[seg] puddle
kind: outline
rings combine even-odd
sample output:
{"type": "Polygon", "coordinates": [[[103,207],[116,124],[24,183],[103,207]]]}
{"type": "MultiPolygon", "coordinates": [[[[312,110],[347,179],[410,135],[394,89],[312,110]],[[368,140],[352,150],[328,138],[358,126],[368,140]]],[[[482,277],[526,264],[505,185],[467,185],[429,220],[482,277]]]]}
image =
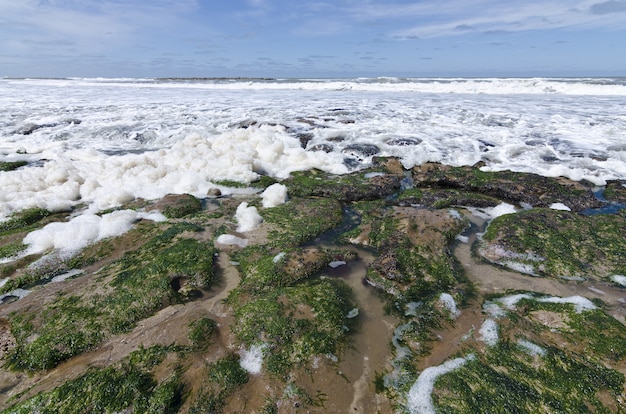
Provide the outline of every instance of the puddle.
{"type": "Polygon", "coordinates": [[[328,375],[321,369],[313,374],[311,385],[325,392],[327,398],[324,405],[325,410],[336,412],[364,413],[392,412],[391,404],[387,398],[376,393],[374,381],[377,373],[384,373],[391,368],[390,346],[394,328],[399,323],[397,319],[385,313],[383,301],[376,290],[363,282],[368,266],[374,259],[373,255],[365,249],[335,245],[324,245],[336,249],[356,251],[359,258],[334,268],[327,267],[320,277],[339,278],[351,287],[358,310],[358,327],[351,339],[349,348],[339,357],[339,361],[333,368],[336,372],[332,375],[328,375]],[[326,379],[330,379],[330,383],[315,385],[315,376],[326,379]]]}

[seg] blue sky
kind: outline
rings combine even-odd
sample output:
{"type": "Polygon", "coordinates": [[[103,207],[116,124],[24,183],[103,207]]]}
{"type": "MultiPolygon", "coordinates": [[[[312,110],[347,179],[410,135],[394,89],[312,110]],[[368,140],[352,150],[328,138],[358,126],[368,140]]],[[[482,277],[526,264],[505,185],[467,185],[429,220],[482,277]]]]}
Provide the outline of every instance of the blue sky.
{"type": "Polygon", "coordinates": [[[0,76],[35,77],[101,76],[106,77],[197,77],[209,76],[299,77],[424,76],[626,76],[626,0],[292,0],[0,0],[0,76]]]}

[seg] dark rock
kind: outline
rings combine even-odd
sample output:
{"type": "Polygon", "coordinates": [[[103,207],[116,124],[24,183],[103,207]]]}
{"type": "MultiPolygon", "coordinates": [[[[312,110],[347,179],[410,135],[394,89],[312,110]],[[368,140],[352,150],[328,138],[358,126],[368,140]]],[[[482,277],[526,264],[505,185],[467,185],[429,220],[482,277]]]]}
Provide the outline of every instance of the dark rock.
{"type": "Polygon", "coordinates": [[[307,147],[307,151],[322,151],[328,153],[332,152],[333,151],[333,147],[331,145],[327,144],[316,144],[312,146],[308,148],[307,147]]]}
{"type": "Polygon", "coordinates": [[[412,146],[419,145],[422,141],[421,139],[417,138],[407,138],[401,137],[399,138],[394,138],[387,141],[386,144],[392,146],[412,146]]]}
{"type": "Polygon", "coordinates": [[[427,163],[413,168],[413,178],[416,186],[437,188],[458,189],[486,195],[514,203],[526,203],[535,207],[547,207],[554,203],[563,203],[574,211],[580,212],[590,208],[599,208],[602,204],[594,195],[591,188],[580,182],[576,182],[563,177],[551,178],[533,174],[508,171],[494,172],[484,172],[475,167],[454,167],[433,163],[427,163]]]}
{"type": "Polygon", "coordinates": [[[257,126],[258,124],[258,122],[254,120],[244,120],[232,125],[233,127],[238,128],[246,129],[253,126],[257,126]]]}
{"type": "Polygon", "coordinates": [[[370,144],[352,144],[343,148],[341,152],[346,155],[357,160],[362,161],[367,158],[375,155],[379,153],[380,149],[376,145],[370,144]]]}
{"type": "Polygon", "coordinates": [[[439,209],[455,206],[483,208],[494,207],[501,203],[499,200],[488,196],[470,192],[452,189],[423,189],[415,194],[409,193],[389,202],[387,203],[402,206],[413,206],[418,205],[426,207],[439,209]]]}
{"type": "Polygon", "coordinates": [[[25,124],[18,128],[15,132],[16,133],[24,135],[29,135],[37,129],[41,127],[40,126],[36,124],[30,123],[26,124],[25,124]]]}
{"type": "Polygon", "coordinates": [[[218,188],[212,187],[214,188],[210,188],[207,192],[207,197],[218,197],[222,195],[221,190],[218,188]]]}
{"type": "Polygon", "coordinates": [[[314,138],[314,134],[310,133],[298,133],[297,135],[296,133],[296,137],[300,142],[300,144],[302,148],[306,148],[309,142],[314,138]]]}
{"type": "Polygon", "coordinates": [[[299,118],[298,120],[297,118],[297,122],[304,123],[311,126],[315,126],[316,124],[314,120],[310,119],[303,118],[299,118]]]}
{"type": "Polygon", "coordinates": [[[330,137],[326,139],[327,141],[332,142],[342,142],[346,140],[346,137],[342,136],[333,136],[335,137],[330,137]]]}
{"type": "Polygon", "coordinates": [[[344,158],[343,160],[343,164],[347,166],[349,169],[353,170],[357,169],[362,166],[361,165],[360,161],[356,159],[352,158],[344,158]]]}

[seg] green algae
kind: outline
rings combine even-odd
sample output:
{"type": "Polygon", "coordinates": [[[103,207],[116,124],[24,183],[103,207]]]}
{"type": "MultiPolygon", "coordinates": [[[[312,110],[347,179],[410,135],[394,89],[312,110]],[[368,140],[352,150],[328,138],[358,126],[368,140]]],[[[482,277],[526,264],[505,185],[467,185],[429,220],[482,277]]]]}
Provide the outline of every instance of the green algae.
{"type": "Polygon", "coordinates": [[[173,349],[158,346],[146,349],[142,348],[134,352],[118,364],[104,368],[92,368],[78,378],[66,382],[62,385],[50,391],[41,393],[20,404],[7,409],[2,413],[30,413],[34,412],[49,413],[110,412],[120,412],[130,409],[136,413],[176,413],[182,399],[182,386],[178,377],[174,375],[160,382],[156,381],[152,372],[173,349]]]}
{"type": "Polygon", "coordinates": [[[384,173],[382,168],[373,168],[373,169],[337,176],[317,170],[311,170],[292,173],[290,178],[282,182],[287,186],[290,196],[299,197],[328,197],[343,203],[360,200],[371,200],[384,198],[390,196],[400,188],[400,176],[384,173]],[[369,177],[367,173],[380,173],[380,176],[369,177]]]}
{"type": "Polygon", "coordinates": [[[585,216],[570,212],[544,209],[535,209],[511,215],[500,216],[492,221],[483,237],[488,244],[499,245],[521,257],[529,257],[536,273],[547,276],[557,277],[562,276],[600,278],[613,274],[621,274],[626,272],[626,264],[623,259],[626,255],[626,219],[619,215],[603,215],[585,216]]]}
{"type": "Polygon", "coordinates": [[[204,369],[204,377],[201,385],[190,398],[191,403],[187,412],[191,414],[222,413],[226,404],[226,399],[249,380],[249,375],[240,365],[239,356],[230,352],[229,354],[213,363],[206,365],[204,369]]]}
{"type": "Polygon", "coordinates": [[[30,208],[14,214],[6,221],[0,223],[0,236],[5,236],[17,232],[25,232],[30,231],[35,227],[33,226],[52,214],[52,213],[47,210],[39,208],[30,208]]]}
{"type": "Polygon", "coordinates": [[[624,408],[621,398],[625,381],[623,374],[610,367],[624,358],[623,343],[626,327],[600,309],[576,311],[573,304],[541,302],[532,297],[520,300],[514,309],[507,311],[505,316],[498,318],[499,341],[495,346],[479,347],[467,342],[462,352],[466,355],[473,355],[462,367],[437,379],[433,399],[438,412],[447,413],[498,412],[507,413],[561,412],[566,413],[597,412],[601,413],[622,412],[624,408]],[[520,345],[519,340],[528,341],[536,346],[536,351],[532,352],[520,345]]]}
{"type": "Polygon", "coordinates": [[[607,413],[611,412],[598,397],[599,392],[609,394],[614,403],[623,390],[624,376],[618,372],[573,356],[553,347],[547,347],[545,356],[531,358],[512,343],[501,342],[480,357],[469,361],[462,368],[438,378],[435,384],[436,388],[433,399],[439,413],[473,413],[477,412],[516,413],[550,412],[571,413],[594,412],[607,413]]]}
{"type": "Polygon", "coordinates": [[[181,218],[200,211],[202,210],[202,204],[200,200],[188,194],[177,197],[176,201],[165,206],[162,212],[166,217],[170,218],[181,218]]]}
{"type": "Polygon", "coordinates": [[[217,329],[217,324],[214,320],[204,317],[193,321],[189,325],[189,331],[188,336],[193,350],[204,350],[211,344],[211,340],[217,329]]]}
{"type": "Polygon", "coordinates": [[[273,247],[281,248],[297,246],[307,242],[326,231],[332,229],[340,223],[343,216],[340,204],[335,200],[327,198],[313,198],[309,199],[294,197],[287,203],[276,207],[264,209],[260,212],[265,222],[271,224],[270,235],[270,243],[273,247]]]}
{"type": "Polygon", "coordinates": [[[12,314],[10,319],[11,329],[18,344],[7,355],[7,364],[15,369],[32,371],[52,368],[62,361],[94,347],[109,335],[125,332],[134,327],[137,321],[149,316],[169,303],[177,303],[186,299],[179,291],[184,280],[193,288],[209,288],[216,280],[213,264],[214,249],[211,244],[179,236],[184,232],[192,230],[198,231],[199,227],[186,223],[178,223],[154,237],[137,250],[128,252],[99,273],[98,278],[105,282],[103,291],[78,295],[68,295],[61,293],[50,303],[37,310],[22,309],[12,314]]]}
{"type": "Polygon", "coordinates": [[[553,203],[560,202],[564,203],[576,211],[582,211],[588,208],[598,207],[602,204],[595,198],[591,190],[591,186],[562,178],[556,179],[533,174],[510,171],[483,171],[476,167],[454,167],[431,163],[413,168],[413,176],[416,186],[455,189],[475,193],[514,203],[525,203],[535,206],[546,207],[553,203]]]}
{"type": "Polygon", "coordinates": [[[270,350],[266,355],[265,365],[268,372],[281,376],[294,367],[298,367],[310,361],[312,356],[338,353],[346,344],[355,320],[348,318],[348,314],[354,307],[351,290],[340,280],[322,279],[274,290],[262,296],[236,305],[234,311],[236,322],[233,326],[233,330],[241,342],[248,346],[264,344],[270,350]]]}
{"type": "Polygon", "coordinates": [[[239,356],[235,354],[229,354],[229,355],[208,366],[208,380],[218,388],[220,394],[230,394],[238,387],[248,382],[248,374],[240,365],[239,360],[239,356]]]}
{"type": "Polygon", "coordinates": [[[328,253],[316,248],[292,248],[286,249],[277,254],[272,253],[267,251],[266,247],[257,245],[246,248],[236,255],[243,277],[240,289],[250,292],[259,292],[292,285],[309,278],[315,274],[330,262],[332,256],[328,253]]]}
{"type": "Polygon", "coordinates": [[[20,242],[10,243],[0,246],[0,259],[5,258],[14,257],[27,248],[27,246],[20,242]]]}
{"type": "Polygon", "coordinates": [[[0,171],[6,171],[4,172],[12,171],[26,165],[28,165],[28,162],[24,161],[14,161],[10,162],[4,161],[0,161],[0,171]]]}

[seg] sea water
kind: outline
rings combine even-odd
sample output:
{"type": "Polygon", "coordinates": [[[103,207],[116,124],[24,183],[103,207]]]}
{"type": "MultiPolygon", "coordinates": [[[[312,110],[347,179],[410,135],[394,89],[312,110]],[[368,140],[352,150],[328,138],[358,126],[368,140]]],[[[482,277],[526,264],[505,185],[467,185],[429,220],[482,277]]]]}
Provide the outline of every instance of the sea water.
{"type": "Polygon", "coordinates": [[[293,171],[317,168],[339,175],[368,166],[374,156],[398,156],[406,168],[429,161],[455,165],[472,165],[483,160],[485,170],[513,170],[588,181],[601,186],[608,180],[626,180],[626,78],[591,79],[411,79],[389,78],[329,79],[0,79],[0,161],[26,161],[30,164],[11,172],[0,172],[0,222],[16,211],[35,206],[59,212],[83,204],[89,214],[116,207],[134,198],[157,199],[169,193],[188,193],[201,197],[223,180],[250,182],[265,174],[284,179],[293,171]]]}

